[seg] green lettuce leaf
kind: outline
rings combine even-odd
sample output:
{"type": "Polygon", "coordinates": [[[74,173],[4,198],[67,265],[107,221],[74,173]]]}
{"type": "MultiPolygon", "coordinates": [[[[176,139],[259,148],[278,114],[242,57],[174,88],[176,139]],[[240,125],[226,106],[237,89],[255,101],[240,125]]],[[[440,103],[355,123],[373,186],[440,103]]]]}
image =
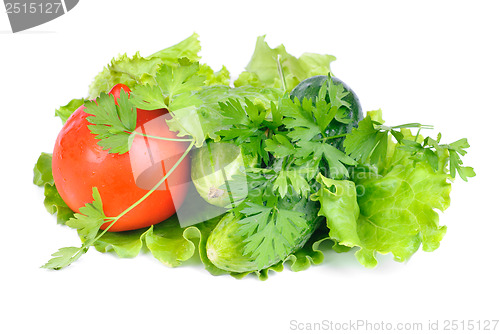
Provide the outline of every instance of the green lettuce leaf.
{"type": "MultiPolygon", "coordinates": [[[[120,55],[112,59],[110,63],[95,77],[89,88],[89,94],[86,100],[93,100],[103,92],[107,93],[114,86],[119,83],[127,85],[131,89],[145,85],[156,86],[155,76],[161,65],[177,66],[183,61],[196,62],[202,58],[198,56],[201,49],[200,43],[198,39],[198,34],[194,34],[177,44],[157,52],[148,57],[142,57],[139,52],[130,57],[126,54],[120,55]]],[[[216,72],[205,63],[199,67],[198,75],[206,78],[204,85],[229,85],[230,75],[226,67],[223,66],[221,70],[216,72]]],[[[65,123],[72,113],[85,102],[84,98],[70,100],[69,103],[57,109],[55,113],[65,123]]]]}
{"type": "MultiPolygon", "coordinates": [[[[175,215],[163,222],[150,227],[132,231],[114,232],[107,232],[98,240],[94,244],[96,250],[103,253],[110,252],[114,253],[121,258],[131,258],[135,257],[141,253],[141,251],[150,252],[155,258],[168,267],[177,267],[197,254],[204,265],[206,270],[215,275],[226,274],[227,272],[216,267],[209,261],[206,252],[206,241],[210,233],[218,222],[218,217],[192,226],[181,228],[175,215]]],[[[82,235],[82,241],[85,241],[82,235]]]]}
{"type": "Polygon", "coordinates": [[[167,121],[170,130],[177,132],[179,137],[190,136],[194,138],[197,147],[201,147],[206,139],[212,139],[219,142],[220,136],[216,133],[227,128],[225,118],[221,109],[221,105],[231,99],[244,102],[246,98],[255,105],[258,105],[270,111],[272,101],[276,101],[281,96],[282,92],[278,89],[253,87],[249,86],[233,88],[223,85],[215,85],[213,86],[205,86],[186,97],[181,96],[177,98],[177,105],[181,108],[172,110],[171,111],[173,118],[167,121]]]}
{"type": "Polygon", "coordinates": [[[171,219],[169,222],[157,225],[153,225],[145,234],[145,238],[146,246],[155,258],[165,265],[171,267],[179,266],[183,262],[191,258],[195,253],[196,245],[190,240],[196,238],[200,238],[200,232],[198,228],[191,226],[184,229],[180,227],[177,221],[171,219]]]}
{"type": "Polygon", "coordinates": [[[202,58],[198,55],[201,50],[201,46],[199,40],[199,35],[194,32],[191,36],[180,42],[174,45],[157,52],[151,55],[151,57],[156,57],[161,59],[163,63],[171,64],[176,63],[179,58],[186,58],[193,62],[198,61],[202,58]]]}
{"type": "Polygon", "coordinates": [[[163,63],[161,59],[156,57],[148,58],[141,57],[138,51],[134,56],[130,57],[125,54],[112,59],[109,65],[106,66],[95,78],[89,87],[89,100],[95,99],[98,96],[103,92],[107,93],[114,86],[119,83],[126,84],[131,90],[137,85],[154,84],[154,76],[158,68],[163,63]]]}
{"type": "Polygon", "coordinates": [[[230,73],[224,65],[219,71],[215,72],[211,67],[206,64],[200,64],[200,69],[199,67],[198,75],[205,77],[205,85],[210,86],[216,85],[220,85],[229,86],[230,80],[230,73]]]}
{"type": "Polygon", "coordinates": [[[145,228],[136,230],[119,232],[107,232],[96,241],[93,243],[96,250],[103,253],[110,252],[114,252],[119,258],[133,258],[139,255],[144,245],[144,235],[148,228],[145,228]]]}
{"type": "Polygon", "coordinates": [[[197,61],[201,58],[198,55],[201,49],[197,33],[175,45],[155,53],[148,57],[141,57],[138,51],[134,56],[130,57],[125,54],[112,59],[110,63],[95,77],[89,88],[89,99],[94,99],[102,92],[107,92],[115,85],[119,83],[126,84],[131,90],[137,85],[143,85],[147,84],[154,85],[154,77],[160,65],[164,64],[172,66],[178,63],[179,59],[186,58],[190,61],[197,61]]]}
{"type": "Polygon", "coordinates": [[[41,153],[34,167],[34,172],[33,183],[38,186],[43,186],[48,183],[49,184],[54,184],[51,165],[52,163],[52,154],[46,153],[41,153]]]}
{"type": "Polygon", "coordinates": [[[254,53],[249,63],[246,67],[246,71],[242,72],[234,84],[237,86],[249,85],[259,87],[266,87],[283,88],[282,80],[278,66],[279,61],[283,74],[283,78],[287,91],[290,91],[303,80],[316,75],[327,75],[330,71],[330,63],[336,59],[334,56],[309,53],[304,53],[301,57],[297,58],[289,54],[282,44],[272,50],[265,41],[265,36],[260,36],[257,40],[254,53]]]}
{"type": "Polygon", "coordinates": [[[51,166],[52,162],[52,154],[45,153],[41,153],[34,167],[34,175],[33,180],[34,184],[44,188],[44,205],[47,211],[51,214],[55,214],[57,218],[57,222],[60,224],[65,224],[69,219],[73,217],[74,212],[70,209],[62,199],[57,190],[54,183],[51,166]]]}
{"type": "Polygon", "coordinates": [[[291,254],[284,260],[268,268],[256,271],[252,271],[241,273],[233,272],[229,274],[237,279],[241,279],[249,275],[255,275],[259,280],[264,281],[268,279],[271,272],[282,272],[286,264],[292,272],[297,272],[307,270],[313,265],[318,265],[322,263],[324,259],[324,254],[322,249],[324,245],[330,243],[332,249],[339,251],[336,248],[337,243],[330,238],[326,226],[320,226],[302,248],[291,254]]]}
{"type": "Polygon", "coordinates": [[[44,205],[47,211],[51,214],[56,215],[58,225],[59,224],[65,224],[74,216],[74,212],[68,207],[59,194],[55,186],[48,183],[44,185],[44,194],[45,198],[44,201],[44,205]]]}
{"type": "Polygon", "coordinates": [[[396,261],[407,261],[421,246],[425,252],[437,249],[446,231],[446,226],[439,226],[439,217],[435,209],[443,211],[449,206],[451,185],[447,182],[448,178],[446,174],[436,172],[426,163],[398,165],[385,175],[380,175],[372,171],[356,173],[356,183],[348,180],[332,180],[319,175],[318,180],[322,185],[320,190],[311,198],[321,202],[320,214],[327,218],[327,224],[330,230],[330,237],[341,245],[349,247],[359,247],[356,256],[359,262],[367,267],[373,267],[377,265],[376,253],[392,253],[396,261]]]}
{"type": "Polygon", "coordinates": [[[65,123],[72,113],[82,105],[84,104],[85,100],[82,98],[78,99],[74,99],[72,100],[67,104],[55,110],[55,116],[59,117],[62,121],[64,123],[65,123]]]}

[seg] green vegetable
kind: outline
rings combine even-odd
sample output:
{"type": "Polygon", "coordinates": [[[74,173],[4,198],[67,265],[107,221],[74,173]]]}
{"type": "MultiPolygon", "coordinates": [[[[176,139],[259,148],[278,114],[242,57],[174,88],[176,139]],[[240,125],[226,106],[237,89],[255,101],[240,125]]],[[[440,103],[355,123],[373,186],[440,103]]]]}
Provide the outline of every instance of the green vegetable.
{"type": "Polygon", "coordinates": [[[375,267],[377,253],[392,253],[396,261],[406,261],[421,247],[425,252],[437,249],[446,232],[446,226],[440,226],[438,211],[444,211],[450,204],[451,183],[458,175],[465,181],[476,175],[472,168],[463,165],[462,159],[470,145],[465,138],[446,144],[441,143],[441,135],[425,137],[420,133],[433,127],[414,122],[390,127],[384,124],[380,110],[370,111],[364,119],[358,97],[344,82],[330,75],[330,65],[334,56],[306,53],[297,58],[289,54],[282,45],[271,49],[262,36],[258,38],[254,53],[245,70],[230,87],[229,73],[225,67],[217,72],[201,62],[199,37],[195,34],[185,40],[148,57],[123,55],[113,59],[93,81],[86,99],[74,99],[55,112],[64,122],[76,108],[85,105],[89,114],[90,128],[102,146],[112,153],[126,153],[135,134],[136,108],[147,110],[167,108],[169,112],[168,127],[180,137],[167,139],[191,142],[179,161],[191,154],[192,180],[198,193],[209,203],[230,210],[221,216],[183,228],[176,216],[152,227],[126,232],[111,232],[99,229],[103,223],[112,223],[141,203],[143,197],[116,217],[105,217],[100,193],[94,189],[93,201],[73,213],[58,194],[52,176],[50,154],[42,153],[34,168],[34,183],[44,188],[45,206],[50,213],[57,214],[57,221],[75,229],[81,238],[81,247],[61,247],[43,267],[60,269],[74,262],[92,246],[100,252],[113,252],[120,257],[135,257],[144,249],[166,266],[175,267],[198,254],[206,269],[214,275],[230,274],[238,279],[254,272],[260,279],[266,279],[271,271],[280,272],[286,262],[294,272],[322,262],[323,254],[319,247],[329,243],[336,252],[345,252],[355,248],[356,259],[366,267],[375,267]],[[117,106],[107,92],[117,83],[127,84],[132,90],[131,97],[121,96],[117,106]]]}
{"type": "Polygon", "coordinates": [[[303,247],[317,227],[321,219],[317,215],[317,207],[305,197],[281,199],[274,208],[266,207],[250,204],[238,214],[228,213],[222,218],[210,235],[207,242],[207,255],[211,262],[218,267],[224,270],[241,273],[262,270],[288,258],[293,253],[303,247]],[[251,250],[257,246],[259,252],[251,252],[251,250]]]}
{"type": "Polygon", "coordinates": [[[199,64],[182,61],[180,66],[174,67],[163,66],[155,76],[156,86],[139,86],[132,94],[132,99],[137,107],[146,110],[151,110],[159,108],[168,108],[173,119],[167,121],[170,130],[179,132],[179,136],[188,136],[194,139],[196,147],[202,147],[207,139],[220,140],[218,132],[228,128],[230,117],[221,110],[223,103],[229,101],[247,101],[261,108],[269,108],[271,101],[275,100],[281,94],[278,90],[267,88],[244,87],[234,88],[219,85],[211,86],[205,86],[206,79],[198,72],[199,64]]]}
{"type": "Polygon", "coordinates": [[[268,87],[283,88],[288,91],[299,84],[303,80],[312,76],[319,75],[327,75],[330,71],[330,63],[336,59],[334,56],[309,53],[305,53],[298,58],[291,55],[286,51],[284,46],[280,45],[272,50],[264,40],[266,36],[260,36],[257,40],[254,53],[249,63],[246,67],[246,71],[242,72],[235,82],[236,87],[247,85],[258,87],[268,87]]]}
{"type": "Polygon", "coordinates": [[[61,118],[62,122],[65,123],[67,119],[71,116],[72,113],[82,105],[84,104],[85,100],[82,98],[78,99],[74,99],[70,101],[67,105],[61,107],[55,111],[55,115],[61,118]]]}
{"type": "Polygon", "coordinates": [[[62,199],[57,190],[54,184],[51,165],[52,163],[52,155],[47,153],[41,153],[34,167],[34,174],[33,183],[36,185],[44,188],[44,205],[47,211],[51,214],[56,214],[58,224],[65,224],[67,220],[73,216],[73,212],[62,199]]]}
{"type": "Polygon", "coordinates": [[[392,160],[401,159],[406,156],[415,162],[425,162],[429,164],[433,170],[446,173],[448,164],[450,169],[450,177],[454,179],[457,171],[464,181],[469,177],[475,176],[474,170],[470,167],[462,166],[462,161],[459,156],[464,156],[469,145],[466,138],[461,139],[450,144],[440,144],[441,134],[439,133],[436,140],[428,136],[424,139],[419,136],[413,137],[407,128],[418,128],[419,130],[433,127],[416,123],[411,123],[395,126],[388,126],[382,125],[384,122],[381,117],[381,110],[367,112],[368,116],[360,122],[358,128],[353,129],[351,133],[347,135],[344,144],[346,153],[354,159],[363,164],[374,164],[383,169],[390,169],[392,160]],[[405,155],[401,152],[391,155],[396,147],[409,153],[409,155],[405,155]],[[397,146],[391,141],[389,135],[392,135],[399,145],[397,146]]]}
{"type": "MultiPolygon", "coordinates": [[[[311,99],[314,105],[317,100],[325,99],[327,103],[331,103],[330,98],[336,92],[330,92],[335,86],[342,85],[344,92],[337,90],[337,93],[346,94],[342,96],[343,105],[341,107],[344,112],[341,117],[337,117],[331,121],[326,130],[327,136],[335,136],[349,133],[358,126],[358,122],[363,119],[363,114],[360,102],[357,96],[352,89],[339,79],[331,76],[319,75],[304,80],[300,83],[291,91],[290,95],[291,99],[298,98],[301,103],[304,98],[311,99]],[[324,90],[328,90],[329,94],[325,94],[324,90]]],[[[342,148],[344,137],[335,139],[336,148],[342,148]]]]}
{"type": "Polygon", "coordinates": [[[312,197],[321,203],[321,215],[327,217],[327,224],[330,229],[330,237],[344,246],[361,248],[356,252],[356,257],[363,266],[374,267],[377,263],[375,256],[376,251],[383,254],[391,252],[397,261],[407,261],[422,243],[424,251],[436,250],[447,228],[438,225],[438,215],[433,209],[445,210],[449,205],[450,184],[446,182],[446,175],[434,173],[428,165],[420,164],[415,168],[411,164],[406,166],[399,165],[385,176],[369,173],[358,174],[357,182],[345,180],[332,180],[320,176],[323,188],[312,197]]]}
{"type": "Polygon", "coordinates": [[[266,150],[279,158],[286,158],[291,161],[297,166],[301,166],[311,162],[317,163],[319,168],[327,170],[329,175],[336,178],[347,177],[348,173],[346,166],[356,165],[356,161],[351,158],[332,144],[339,136],[327,136],[327,130],[335,118],[342,117],[345,104],[343,100],[345,93],[338,93],[344,90],[341,86],[332,85],[326,94],[330,95],[333,102],[328,103],[324,98],[318,99],[314,105],[310,99],[304,99],[301,104],[297,98],[293,101],[288,98],[280,100],[277,113],[282,117],[281,123],[285,126],[281,131],[277,131],[273,137],[266,140],[266,150]]]}
{"type": "Polygon", "coordinates": [[[201,49],[197,34],[194,34],[178,44],[162,50],[148,57],[141,57],[138,52],[131,58],[125,54],[113,59],[109,65],[104,68],[102,72],[97,75],[89,88],[89,99],[93,99],[103,92],[108,92],[115,84],[120,83],[127,85],[132,91],[138,85],[153,85],[155,74],[162,64],[169,66],[175,66],[179,59],[185,58],[192,62],[197,62],[200,58],[198,55],[201,49]]]}
{"type": "Polygon", "coordinates": [[[96,139],[100,139],[98,143],[104,150],[109,150],[110,153],[117,153],[122,154],[128,152],[131,144],[136,127],[137,115],[136,107],[132,104],[127,94],[122,93],[116,106],[114,97],[102,92],[99,97],[94,101],[87,101],[85,104],[85,110],[90,116],[86,118],[90,122],[89,128],[92,134],[96,134],[96,139]]]}
{"type": "MultiPolygon", "coordinates": [[[[156,86],[155,76],[163,65],[173,68],[186,63],[196,63],[201,59],[197,54],[202,50],[198,39],[198,35],[195,33],[177,44],[157,52],[147,57],[142,57],[138,52],[131,57],[124,54],[112,59],[110,63],[97,75],[89,87],[89,94],[85,99],[81,98],[71,100],[69,103],[57,109],[55,113],[64,123],[74,111],[86,101],[92,100],[96,98],[102,93],[108,93],[111,88],[119,83],[124,84],[134,91],[137,87],[152,86],[156,86]]],[[[201,64],[197,69],[199,75],[205,79],[203,85],[228,85],[230,77],[229,72],[224,65],[221,70],[216,72],[206,64],[201,64]]]]}
{"type": "Polygon", "coordinates": [[[233,175],[244,175],[244,171],[246,167],[255,167],[256,161],[256,156],[243,155],[241,148],[233,144],[224,142],[212,143],[208,142],[207,145],[194,151],[191,157],[191,177],[196,189],[202,198],[211,204],[220,207],[229,207],[236,204],[229,195],[228,190],[222,188],[228,181],[233,180],[233,175]]]}

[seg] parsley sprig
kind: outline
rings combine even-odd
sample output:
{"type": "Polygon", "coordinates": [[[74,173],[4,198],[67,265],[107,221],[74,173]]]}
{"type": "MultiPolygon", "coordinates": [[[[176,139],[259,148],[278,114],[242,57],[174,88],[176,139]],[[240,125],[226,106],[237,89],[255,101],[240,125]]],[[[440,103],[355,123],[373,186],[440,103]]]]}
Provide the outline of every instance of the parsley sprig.
{"type": "Polygon", "coordinates": [[[302,233],[310,227],[312,213],[317,212],[307,203],[311,188],[302,170],[281,170],[282,158],[269,168],[248,168],[246,175],[236,175],[232,180],[228,181],[225,189],[229,189],[236,200],[240,200],[243,195],[245,200],[232,210],[238,218],[239,229],[235,232],[245,240],[244,253],[254,259],[257,265],[262,267],[271,260],[277,259],[284,260],[297,246],[294,241],[302,233]],[[281,195],[278,197],[276,191],[281,195]]]}
{"type": "Polygon", "coordinates": [[[465,137],[450,144],[440,144],[441,138],[441,133],[439,133],[436,139],[429,137],[427,137],[420,142],[413,140],[401,139],[401,144],[403,144],[400,148],[409,152],[412,154],[411,158],[417,162],[420,161],[424,161],[430,164],[435,171],[444,169],[448,164],[450,176],[455,179],[457,173],[465,181],[467,181],[469,177],[473,177],[476,175],[472,167],[464,166],[461,157],[467,153],[466,149],[470,147],[465,137]]]}
{"type": "Polygon", "coordinates": [[[406,151],[410,153],[410,158],[416,162],[426,162],[436,171],[445,171],[449,167],[450,177],[455,178],[457,173],[465,181],[470,177],[476,176],[472,167],[464,166],[460,156],[464,156],[469,145],[465,138],[456,141],[450,144],[440,144],[441,138],[441,133],[438,134],[436,139],[429,137],[422,138],[420,135],[421,130],[426,129],[432,129],[433,127],[429,125],[423,125],[419,123],[409,123],[396,126],[389,126],[383,125],[379,111],[374,112],[369,112],[367,117],[358,123],[358,128],[353,129],[351,133],[346,136],[344,143],[345,150],[347,154],[359,163],[364,164],[376,164],[386,159],[388,152],[388,146],[391,134],[397,143],[397,148],[406,151]],[[413,128],[418,129],[415,137],[407,130],[413,128]]]}
{"type": "MultiPolygon", "coordinates": [[[[137,86],[132,93],[132,99],[134,104],[139,108],[146,110],[152,110],[161,108],[165,108],[171,111],[183,108],[186,97],[191,97],[191,93],[201,88],[206,78],[197,74],[199,67],[199,62],[191,62],[185,58],[180,58],[179,64],[173,65],[162,64],[155,75],[155,85],[147,85],[137,86]]],[[[194,103],[191,99],[190,103],[194,103]]]]}
{"type": "MultiPolygon", "coordinates": [[[[347,95],[342,85],[325,84],[314,104],[310,99],[304,99],[301,103],[298,99],[292,100],[287,96],[280,98],[277,104],[271,104],[270,111],[258,106],[246,99],[242,102],[238,100],[230,100],[220,105],[227,129],[218,132],[223,141],[230,141],[244,148],[245,151],[258,154],[266,164],[265,168],[248,168],[245,176],[237,176],[226,185],[226,189],[239,204],[232,210],[239,218],[240,227],[236,233],[245,239],[244,253],[254,259],[259,266],[263,266],[271,260],[278,258],[283,261],[296,247],[294,240],[313,224],[313,219],[307,213],[317,217],[317,209],[306,206],[311,191],[317,187],[316,176],[320,167],[326,168],[328,175],[334,178],[348,177],[347,166],[355,165],[356,161],[333,145],[332,138],[328,136],[327,128],[333,120],[346,123],[353,120],[345,118],[350,105],[343,100],[347,95]],[[328,95],[330,102],[325,101],[328,95]]],[[[342,134],[336,138],[346,136],[342,134]]]]}
{"type": "Polygon", "coordinates": [[[186,150],[166,174],[142,197],[117,216],[108,218],[104,212],[102,200],[97,188],[93,187],[93,202],[87,204],[83,207],[79,209],[80,213],[75,213],[73,218],[68,221],[67,225],[71,227],[77,228],[80,235],[84,240],[80,247],[65,247],[61,248],[56,252],[52,254],[52,258],[45,264],[41,267],[49,269],[60,269],[68,266],[88,251],[89,248],[98,240],[120,219],[150,196],[155,190],[159,188],[186,157],[194,146],[193,140],[186,150]],[[106,228],[101,231],[102,224],[109,224],[106,228]]]}
{"type": "Polygon", "coordinates": [[[250,254],[255,259],[256,263],[259,267],[265,267],[268,262],[278,258],[283,261],[296,246],[295,241],[298,235],[308,228],[309,221],[305,217],[303,212],[286,209],[280,200],[277,204],[271,207],[250,203],[241,211],[245,216],[238,221],[240,228],[237,233],[246,237],[245,242],[244,255],[250,254]]]}
{"type": "Polygon", "coordinates": [[[237,145],[243,147],[243,151],[249,154],[256,155],[263,160],[266,165],[269,163],[269,155],[265,149],[265,142],[268,137],[269,132],[277,128],[273,121],[266,118],[268,111],[262,106],[255,104],[246,97],[242,104],[241,100],[231,99],[224,103],[219,103],[223,119],[221,125],[226,128],[217,132],[223,141],[232,142],[237,145]]]}
{"type": "Polygon", "coordinates": [[[100,139],[98,143],[104,150],[109,150],[109,153],[117,153],[122,154],[128,152],[133,138],[132,133],[136,130],[137,114],[137,109],[131,102],[127,94],[122,90],[116,105],[115,98],[105,93],[101,93],[99,97],[94,101],[88,101],[85,103],[86,113],[91,114],[87,118],[90,124],[89,127],[91,133],[96,135],[96,139],[100,139]]]}
{"type": "MultiPolygon", "coordinates": [[[[298,99],[293,100],[284,98],[280,100],[277,108],[283,124],[284,128],[276,133],[270,138],[266,140],[266,151],[270,152],[273,156],[282,158],[286,157],[296,166],[300,166],[314,160],[321,167],[325,167],[329,176],[333,178],[341,178],[349,176],[346,166],[356,165],[356,161],[334,146],[331,141],[333,137],[329,137],[326,130],[333,119],[339,119],[345,122],[345,108],[347,104],[342,99],[347,95],[342,92],[343,88],[336,85],[329,86],[338,88],[328,90],[331,102],[327,103],[325,99],[317,99],[314,105],[310,99],[303,99],[301,104],[298,99]]],[[[346,136],[342,134],[334,138],[346,136]]]]}
{"type": "Polygon", "coordinates": [[[128,152],[136,135],[157,139],[169,141],[192,141],[188,138],[169,138],[151,135],[142,132],[137,130],[137,112],[136,101],[132,99],[122,90],[119,98],[115,102],[115,98],[107,94],[103,93],[93,101],[89,101],[85,102],[85,112],[91,115],[86,118],[90,123],[88,127],[91,133],[96,135],[96,139],[99,139],[98,143],[103,149],[113,153],[123,154],[128,152]]]}

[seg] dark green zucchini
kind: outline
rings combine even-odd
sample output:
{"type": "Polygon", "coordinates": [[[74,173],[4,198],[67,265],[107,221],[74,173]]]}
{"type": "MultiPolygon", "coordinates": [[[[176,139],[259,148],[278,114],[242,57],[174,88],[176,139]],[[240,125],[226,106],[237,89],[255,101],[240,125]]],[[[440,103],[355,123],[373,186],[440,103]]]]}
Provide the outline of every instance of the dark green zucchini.
{"type": "MultiPolygon", "coordinates": [[[[300,83],[291,91],[290,96],[294,100],[296,96],[301,102],[305,98],[311,99],[314,105],[321,88],[326,81],[329,80],[329,84],[341,84],[349,94],[343,99],[351,105],[346,115],[353,121],[347,124],[346,124],[333,120],[328,127],[326,133],[329,136],[335,136],[351,132],[353,128],[358,126],[358,122],[363,119],[363,114],[360,102],[357,96],[351,88],[338,78],[324,75],[320,75],[318,76],[314,76],[304,80],[300,83]]],[[[331,141],[331,143],[343,151],[343,142],[344,138],[338,138],[331,141]]],[[[325,97],[326,102],[331,102],[327,93],[326,98],[325,97]]]]}

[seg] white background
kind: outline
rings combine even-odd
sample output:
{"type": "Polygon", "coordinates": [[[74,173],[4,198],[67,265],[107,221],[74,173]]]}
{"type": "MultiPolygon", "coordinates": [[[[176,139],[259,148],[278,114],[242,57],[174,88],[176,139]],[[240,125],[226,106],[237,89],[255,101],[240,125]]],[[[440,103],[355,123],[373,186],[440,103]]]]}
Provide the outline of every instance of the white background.
{"type": "Polygon", "coordinates": [[[500,318],[499,234],[498,155],[500,53],[498,48],[500,29],[499,8],[494,1],[246,1],[110,1],[82,0],[72,11],[56,20],[22,33],[12,34],[3,7],[0,16],[1,173],[0,302],[4,310],[0,315],[0,332],[5,333],[206,333],[292,333],[289,321],[307,322],[365,320],[376,322],[423,322],[425,328],[429,320],[483,320],[500,318]],[[304,52],[328,53],[337,56],[331,71],[351,86],[357,93],[365,110],[382,108],[389,124],[420,122],[443,132],[445,143],[467,136],[471,147],[463,162],[474,167],[478,175],[467,183],[458,180],[453,186],[451,207],[441,216],[441,223],[448,226],[448,232],[438,250],[433,253],[418,252],[407,264],[396,263],[388,256],[380,256],[379,266],[372,270],[361,267],[352,254],[327,253],[324,264],[299,273],[286,270],[261,283],[254,277],[237,280],[229,276],[213,277],[197,263],[173,269],[165,267],[148,255],[126,260],[91,250],[69,268],[56,272],[39,268],[58,247],[78,245],[76,232],[60,225],[44,210],[42,190],[32,184],[32,168],[41,151],[50,152],[61,125],[59,119],[53,118],[54,109],[72,98],[85,96],[91,80],[114,55],[139,51],[145,56],[188,37],[194,32],[200,34],[203,60],[217,70],[224,63],[235,77],[249,61],[257,36],[265,34],[272,48],[283,42],[289,52],[297,56],[304,52]]]}

